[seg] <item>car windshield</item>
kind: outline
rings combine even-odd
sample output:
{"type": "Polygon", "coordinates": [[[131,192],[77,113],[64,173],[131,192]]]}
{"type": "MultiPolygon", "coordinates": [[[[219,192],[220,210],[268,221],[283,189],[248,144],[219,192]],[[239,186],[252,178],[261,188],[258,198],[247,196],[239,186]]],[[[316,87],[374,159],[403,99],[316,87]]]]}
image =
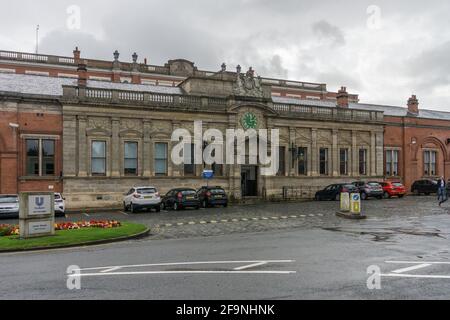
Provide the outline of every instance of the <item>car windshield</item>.
{"type": "Polygon", "coordinates": [[[224,194],[225,192],[223,189],[219,188],[216,188],[208,190],[213,194],[224,194]]]}
{"type": "Polygon", "coordinates": [[[372,187],[378,187],[381,185],[379,183],[375,182],[369,182],[368,185],[372,187]]]}
{"type": "Polygon", "coordinates": [[[140,188],[142,189],[137,189],[136,193],[137,192],[139,194],[152,194],[156,193],[156,189],[154,188],[140,188]]]}
{"type": "Polygon", "coordinates": [[[192,195],[196,193],[195,190],[183,190],[181,191],[182,195],[192,195]]]}
{"type": "Polygon", "coordinates": [[[17,196],[0,196],[0,203],[12,203],[17,202],[19,201],[17,196]]]}

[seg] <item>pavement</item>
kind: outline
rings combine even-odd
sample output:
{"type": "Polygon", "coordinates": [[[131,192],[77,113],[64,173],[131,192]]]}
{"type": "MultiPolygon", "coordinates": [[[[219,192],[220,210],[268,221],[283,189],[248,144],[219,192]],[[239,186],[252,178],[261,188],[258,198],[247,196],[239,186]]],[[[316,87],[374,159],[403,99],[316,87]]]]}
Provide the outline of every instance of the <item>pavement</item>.
{"type": "Polygon", "coordinates": [[[371,200],[363,201],[363,208],[368,217],[366,220],[348,220],[334,216],[339,202],[268,203],[223,208],[131,214],[118,211],[91,214],[87,216],[81,212],[61,219],[79,220],[112,218],[144,223],[152,228],[152,235],[144,239],[91,247],[0,255],[0,299],[259,299],[450,299],[450,248],[448,239],[450,234],[450,205],[438,207],[435,197],[412,196],[401,199],[371,200]],[[68,290],[66,283],[80,279],[81,289],[68,290]],[[71,274],[67,272],[68,266],[74,266],[71,274]]]}

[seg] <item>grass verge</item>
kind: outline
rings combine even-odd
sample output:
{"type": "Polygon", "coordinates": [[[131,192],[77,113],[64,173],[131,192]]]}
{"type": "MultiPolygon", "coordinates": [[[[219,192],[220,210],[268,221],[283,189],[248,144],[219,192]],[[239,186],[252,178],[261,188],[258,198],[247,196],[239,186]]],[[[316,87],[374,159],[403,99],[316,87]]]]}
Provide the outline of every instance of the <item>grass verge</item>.
{"type": "Polygon", "coordinates": [[[39,249],[68,246],[86,245],[92,243],[117,239],[117,238],[130,237],[144,232],[147,228],[145,225],[133,223],[123,222],[121,227],[105,229],[99,228],[90,228],[74,230],[66,230],[56,231],[55,236],[50,236],[28,239],[19,239],[19,236],[6,236],[0,237],[0,251],[13,251],[39,249]]]}

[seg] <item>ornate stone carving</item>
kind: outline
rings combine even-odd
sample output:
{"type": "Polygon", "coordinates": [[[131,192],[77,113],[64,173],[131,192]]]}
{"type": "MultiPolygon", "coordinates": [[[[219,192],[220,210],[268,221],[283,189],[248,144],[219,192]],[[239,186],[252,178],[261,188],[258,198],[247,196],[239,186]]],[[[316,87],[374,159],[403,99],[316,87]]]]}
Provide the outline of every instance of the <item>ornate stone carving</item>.
{"type": "Polygon", "coordinates": [[[240,73],[240,66],[238,66],[237,71],[237,75],[236,82],[233,87],[233,91],[235,95],[242,96],[263,97],[262,81],[260,76],[256,77],[254,75],[254,70],[250,67],[246,74],[244,75],[240,73]]]}
{"type": "Polygon", "coordinates": [[[110,130],[111,126],[110,119],[108,118],[93,117],[89,117],[88,122],[88,126],[86,126],[90,129],[97,129],[110,130]]]}

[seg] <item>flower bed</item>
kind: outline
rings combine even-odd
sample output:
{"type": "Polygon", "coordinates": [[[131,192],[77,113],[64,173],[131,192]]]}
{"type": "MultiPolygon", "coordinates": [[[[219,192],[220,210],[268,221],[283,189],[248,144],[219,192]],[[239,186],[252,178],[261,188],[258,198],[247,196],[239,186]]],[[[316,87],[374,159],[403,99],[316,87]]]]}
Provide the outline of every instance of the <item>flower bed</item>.
{"type": "MultiPolygon", "coordinates": [[[[55,223],[55,230],[73,230],[89,228],[100,228],[104,229],[120,227],[122,225],[121,222],[114,220],[107,220],[99,221],[93,220],[91,221],[69,222],[65,222],[55,223]]],[[[19,225],[14,225],[0,224],[0,236],[6,236],[19,235],[19,225]]]]}

